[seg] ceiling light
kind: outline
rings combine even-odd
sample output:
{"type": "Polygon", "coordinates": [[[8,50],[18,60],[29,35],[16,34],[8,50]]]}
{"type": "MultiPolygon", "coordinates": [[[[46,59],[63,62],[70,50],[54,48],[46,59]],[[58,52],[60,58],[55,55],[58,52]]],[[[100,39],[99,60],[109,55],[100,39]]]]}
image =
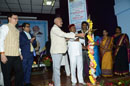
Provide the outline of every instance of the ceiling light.
{"type": "Polygon", "coordinates": [[[51,5],[52,3],[52,1],[48,1],[47,0],[46,5],[51,5]]]}
{"type": "Polygon", "coordinates": [[[55,0],[44,0],[43,5],[54,6],[55,0]]]}

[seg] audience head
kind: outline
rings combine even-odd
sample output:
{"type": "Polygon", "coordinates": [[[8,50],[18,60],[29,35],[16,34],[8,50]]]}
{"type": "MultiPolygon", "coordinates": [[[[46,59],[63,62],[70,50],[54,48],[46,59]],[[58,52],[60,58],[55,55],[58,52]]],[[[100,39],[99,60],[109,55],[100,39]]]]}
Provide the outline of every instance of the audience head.
{"type": "Polygon", "coordinates": [[[22,27],[25,32],[30,32],[30,24],[28,23],[24,23],[23,22],[22,27]]]}
{"type": "Polygon", "coordinates": [[[12,13],[8,15],[8,22],[14,25],[16,25],[18,22],[18,16],[16,14],[12,13]]]}
{"type": "Polygon", "coordinates": [[[59,27],[62,27],[63,24],[62,19],[61,17],[57,17],[54,19],[54,23],[59,27]]]}
{"type": "Polygon", "coordinates": [[[116,29],[116,34],[118,34],[122,33],[122,30],[120,26],[117,26],[116,29]]]}
{"type": "Polygon", "coordinates": [[[74,32],[75,34],[76,31],[75,24],[70,24],[68,27],[70,32],[74,32]]]}

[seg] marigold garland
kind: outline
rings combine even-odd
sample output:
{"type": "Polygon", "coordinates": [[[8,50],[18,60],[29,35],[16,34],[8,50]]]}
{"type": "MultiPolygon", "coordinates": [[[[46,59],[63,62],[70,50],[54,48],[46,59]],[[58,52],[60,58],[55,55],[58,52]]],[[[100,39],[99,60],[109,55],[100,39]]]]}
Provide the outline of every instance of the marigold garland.
{"type": "Polygon", "coordinates": [[[89,17],[87,21],[89,25],[89,29],[87,37],[88,39],[88,55],[90,59],[90,67],[89,65],[90,69],[89,72],[90,76],[89,77],[90,81],[94,86],[96,83],[96,78],[97,76],[95,74],[96,70],[96,66],[97,66],[96,62],[94,58],[94,40],[92,36],[92,31],[93,23],[90,19],[89,17]]]}

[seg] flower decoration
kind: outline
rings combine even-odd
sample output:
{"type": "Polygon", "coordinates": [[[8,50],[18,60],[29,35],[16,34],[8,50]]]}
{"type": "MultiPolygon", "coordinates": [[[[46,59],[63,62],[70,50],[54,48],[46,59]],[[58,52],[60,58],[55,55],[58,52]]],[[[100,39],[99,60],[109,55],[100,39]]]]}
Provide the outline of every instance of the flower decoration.
{"type": "MultiPolygon", "coordinates": [[[[91,79],[91,81],[92,81],[91,83],[87,83],[87,86],[130,86],[130,80],[128,76],[126,79],[118,79],[118,80],[114,80],[109,82],[105,82],[104,80],[101,80],[100,82],[96,82],[96,84],[95,85],[92,84],[94,83],[94,80],[92,76],[89,76],[90,79],[91,79]],[[92,82],[93,82],[93,83],[92,82]]],[[[89,71],[89,72],[91,72],[89,71]]]]}
{"type": "Polygon", "coordinates": [[[48,56],[44,56],[42,60],[45,65],[47,66],[51,66],[52,59],[48,56]]]}
{"type": "Polygon", "coordinates": [[[94,58],[94,39],[92,38],[94,38],[92,34],[93,23],[90,19],[89,17],[87,21],[89,25],[88,36],[87,34],[88,42],[88,55],[90,59],[90,67],[89,65],[90,69],[89,72],[90,76],[89,77],[90,81],[94,86],[96,83],[96,78],[97,76],[95,74],[96,70],[96,66],[97,66],[96,62],[94,58]]]}
{"type": "MultiPolygon", "coordinates": [[[[130,86],[130,81],[129,77],[126,77],[126,78],[115,80],[114,80],[110,82],[104,82],[104,81],[103,79],[100,83],[99,82],[100,86],[130,86]]],[[[96,83],[96,85],[97,85],[97,84],[96,83]]]]}
{"type": "Polygon", "coordinates": [[[34,66],[36,63],[36,61],[33,61],[34,66]]]}
{"type": "Polygon", "coordinates": [[[118,85],[121,85],[122,83],[123,82],[118,82],[118,85]]]}

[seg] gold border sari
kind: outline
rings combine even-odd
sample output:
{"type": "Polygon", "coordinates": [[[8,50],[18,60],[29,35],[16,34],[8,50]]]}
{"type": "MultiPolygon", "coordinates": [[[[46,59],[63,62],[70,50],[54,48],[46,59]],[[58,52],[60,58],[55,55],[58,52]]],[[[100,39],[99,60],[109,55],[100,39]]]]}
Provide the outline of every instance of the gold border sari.
{"type": "Polygon", "coordinates": [[[113,75],[112,71],[113,67],[113,61],[112,54],[113,40],[111,37],[108,37],[104,39],[103,38],[100,44],[100,51],[102,58],[101,64],[102,76],[107,77],[112,77],[113,75]]]}

